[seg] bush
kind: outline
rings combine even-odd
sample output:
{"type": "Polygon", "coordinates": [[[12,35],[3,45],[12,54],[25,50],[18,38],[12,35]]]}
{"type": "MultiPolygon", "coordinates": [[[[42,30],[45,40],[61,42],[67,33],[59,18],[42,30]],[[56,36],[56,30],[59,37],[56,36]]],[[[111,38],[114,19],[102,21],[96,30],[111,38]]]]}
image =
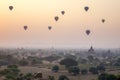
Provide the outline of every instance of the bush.
{"type": "Polygon", "coordinates": [[[80,71],[79,67],[75,66],[71,66],[73,67],[69,67],[68,72],[73,74],[74,76],[78,75],[80,71]]]}
{"type": "Polygon", "coordinates": [[[48,76],[48,79],[51,80],[55,80],[54,76],[48,76]]]}
{"type": "Polygon", "coordinates": [[[100,74],[98,77],[98,80],[107,80],[107,74],[103,73],[104,74],[100,74]]]}
{"type": "Polygon", "coordinates": [[[106,70],[105,66],[101,65],[100,65],[98,66],[97,67],[98,71],[103,72],[106,70]]]}
{"type": "Polygon", "coordinates": [[[107,76],[107,80],[117,80],[117,77],[115,75],[111,74],[110,74],[108,75],[107,76]]]}
{"type": "Polygon", "coordinates": [[[64,75],[60,75],[58,79],[59,80],[69,80],[69,78],[68,77],[64,75]]]}
{"type": "Polygon", "coordinates": [[[53,65],[52,71],[54,72],[58,72],[59,70],[59,66],[55,65],[54,67],[53,65]]]}
{"type": "Polygon", "coordinates": [[[90,67],[89,69],[89,73],[90,72],[93,74],[98,74],[98,69],[95,67],[90,67]]]}
{"type": "Polygon", "coordinates": [[[86,73],[87,75],[88,71],[87,69],[82,69],[81,72],[81,74],[85,75],[86,73]]]}
{"type": "Polygon", "coordinates": [[[18,66],[16,65],[8,65],[7,68],[18,68],[18,66]]]}

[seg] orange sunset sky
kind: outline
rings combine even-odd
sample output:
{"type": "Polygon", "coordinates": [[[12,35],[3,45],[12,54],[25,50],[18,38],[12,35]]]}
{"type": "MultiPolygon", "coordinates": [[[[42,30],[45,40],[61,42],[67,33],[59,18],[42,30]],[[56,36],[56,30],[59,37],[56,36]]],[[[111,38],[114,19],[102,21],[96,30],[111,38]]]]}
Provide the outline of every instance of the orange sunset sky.
{"type": "Polygon", "coordinates": [[[0,0],[0,47],[52,47],[50,46],[59,47],[71,47],[76,48],[74,47],[81,48],[89,48],[91,45],[97,48],[120,48],[120,0],[0,0]],[[88,37],[85,32],[86,28],[91,30],[91,33],[88,37]],[[23,28],[24,24],[28,26],[28,29],[25,31],[23,28]],[[85,6],[89,6],[89,10],[86,12],[84,9],[85,6]],[[54,19],[55,16],[59,16],[59,20],[56,22],[54,19]],[[12,11],[9,10],[9,6],[13,6],[14,7],[12,11]],[[100,22],[102,19],[106,19],[105,23],[100,22]],[[65,13],[63,16],[61,13],[62,9],[63,11],[64,9],[65,13]],[[48,31],[48,26],[52,26],[51,32],[49,29],[48,31]]]}

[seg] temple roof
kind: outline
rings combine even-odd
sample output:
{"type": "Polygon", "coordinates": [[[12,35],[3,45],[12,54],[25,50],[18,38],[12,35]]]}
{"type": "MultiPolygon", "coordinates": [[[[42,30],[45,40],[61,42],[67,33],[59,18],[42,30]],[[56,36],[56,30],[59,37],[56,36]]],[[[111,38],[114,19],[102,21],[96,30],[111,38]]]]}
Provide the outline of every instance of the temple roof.
{"type": "Polygon", "coordinates": [[[89,50],[87,51],[90,52],[94,52],[94,50],[92,46],[91,46],[89,50]]]}

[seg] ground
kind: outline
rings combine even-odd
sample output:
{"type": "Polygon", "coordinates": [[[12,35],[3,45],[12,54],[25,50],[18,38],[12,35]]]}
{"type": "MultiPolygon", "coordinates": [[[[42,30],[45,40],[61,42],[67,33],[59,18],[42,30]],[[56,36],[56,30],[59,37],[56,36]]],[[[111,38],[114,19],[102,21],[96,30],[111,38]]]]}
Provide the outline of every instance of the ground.
{"type": "MultiPolygon", "coordinates": [[[[73,76],[70,74],[65,70],[64,69],[59,71],[60,72],[55,73],[50,70],[52,69],[49,69],[50,65],[47,65],[47,66],[43,68],[42,66],[42,68],[40,67],[26,66],[19,67],[19,69],[20,69],[22,73],[30,73],[28,72],[33,73],[42,72],[43,73],[43,77],[46,78],[50,75],[56,76],[55,77],[55,79],[58,80],[58,78],[60,75],[64,75],[68,76],[70,80],[94,80],[95,79],[96,80],[98,76],[99,75],[93,75],[89,73],[86,75],[81,75],[81,74],[77,76],[73,76]]],[[[120,74],[120,70],[115,70],[117,71],[110,71],[107,73],[120,74]]],[[[6,66],[2,66],[4,67],[1,67],[1,70],[6,68],[6,66]]],[[[2,80],[2,76],[0,79],[1,80],[2,80]]]]}

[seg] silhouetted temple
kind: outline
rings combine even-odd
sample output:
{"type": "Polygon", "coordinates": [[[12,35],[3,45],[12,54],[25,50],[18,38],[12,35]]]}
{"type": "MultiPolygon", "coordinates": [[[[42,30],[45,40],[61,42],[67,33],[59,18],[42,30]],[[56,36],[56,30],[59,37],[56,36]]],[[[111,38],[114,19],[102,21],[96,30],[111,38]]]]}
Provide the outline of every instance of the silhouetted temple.
{"type": "Polygon", "coordinates": [[[114,54],[110,51],[112,50],[108,50],[105,55],[106,57],[110,57],[109,58],[114,56],[114,54]]]}
{"type": "Polygon", "coordinates": [[[94,54],[95,53],[93,48],[92,45],[88,51],[88,53],[94,54]]]}

